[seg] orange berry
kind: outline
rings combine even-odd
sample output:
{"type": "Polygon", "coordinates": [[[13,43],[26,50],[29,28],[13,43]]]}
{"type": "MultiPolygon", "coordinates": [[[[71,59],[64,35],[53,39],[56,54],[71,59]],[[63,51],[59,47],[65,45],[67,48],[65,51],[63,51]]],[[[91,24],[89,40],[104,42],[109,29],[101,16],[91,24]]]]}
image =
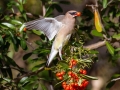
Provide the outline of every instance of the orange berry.
{"type": "Polygon", "coordinates": [[[61,76],[58,77],[59,80],[63,80],[63,77],[61,76]]]}
{"type": "Polygon", "coordinates": [[[61,71],[60,74],[63,75],[66,73],[63,71],[61,71]]]}
{"type": "Polygon", "coordinates": [[[90,82],[86,80],[83,82],[83,86],[86,87],[89,83],[90,82]]]}
{"type": "Polygon", "coordinates": [[[63,88],[65,89],[67,85],[66,82],[63,82],[62,85],[63,88]]]}
{"type": "Polygon", "coordinates": [[[74,86],[74,85],[73,81],[70,85],[73,86],[74,86]]]}
{"type": "Polygon", "coordinates": [[[83,72],[82,68],[79,72],[82,74],[83,72]]]}
{"type": "Polygon", "coordinates": [[[84,69],[82,73],[85,75],[87,74],[87,71],[85,70],[84,69]]]}
{"type": "Polygon", "coordinates": [[[24,28],[23,31],[26,32],[27,28],[24,28]]]}
{"type": "Polygon", "coordinates": [[[73,90],[73,88],[70,84],[69,89],[69,90],[73,90]]]}
{"type": "Polygon", "coordinates": [[[57,78],[58,77],[61,76],[61,73],[57,72],[59,73],[56,73],[57,78]]]}
{"type": "Polygon", "coordinates": [[[70,86],[68,84],[65,89],[65,90],[69,90],[70,88],[70,86]]]}
{"type": "Polygon", "coordinates": [[[71,76],[72,75],[72,71],[69,71],[68,74],[69,75],[71,76]]]}
{"type": "Polygon", "coordinates": [[[75,61],[73,61],[72,64],[75,65],[78,63],[75,61]]]}
{"type": "Polygon", "coordinates": [[[73,62],[74,60],[75,59],[71,59],[70,62],[73,62]]]}
{"type": "Polygon", "coordinates": [[[62,85],[66,85],[66,82],[62,82],[62,85]]]}
{"type": "Polygon", "coordinates": [[[79,78],[75,78],[75,81],[78,82],[79,80],[79,78]]]}
{"type": "Polygon", "coordinates": [[[74,86],[78,86],[78,83],[74,83],[74,86]]]}
{"type": "Polygon", "coordinates": [[[76,76],[73,72],[71,75],[71,77],[76,78],[76,76]]]}
{"type": "Polygon", "coordinates": [[[82,88],[83,87],[83,83],[78,87],[82,88]]]}
{"type": "Polygon", "coordinates": [[[74,66],[70,65],[69,68],[72,68],[74,66]]]}
{"type": "Polygon", "coordinates": [[[79,12],[76,13],[77,16],[81,16],[81,13],[79,12]]]}

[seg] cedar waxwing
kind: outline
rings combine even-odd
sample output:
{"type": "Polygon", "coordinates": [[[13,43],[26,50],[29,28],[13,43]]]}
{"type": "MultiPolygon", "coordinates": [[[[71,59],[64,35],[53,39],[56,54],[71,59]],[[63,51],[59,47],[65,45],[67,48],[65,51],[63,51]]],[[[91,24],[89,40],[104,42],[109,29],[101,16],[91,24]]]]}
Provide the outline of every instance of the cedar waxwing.
{"type": "Polygon", "coordinates": [[[46,18],[34,20],[29,22],[25,23],[26,29],[30,30],[33,29],[39,30],[43,31],[46,36],[47,36],[49,40],[51,40],[55,37],[54,41],[52,45],[51,51],[47,62],[47,66],[49,66],[53,59],[59,51],[59,55],[62,61],[62,56],[61,52],[62,48],[68,40],[69,40],[74,29],[75,21],[75,17],[80,16],[81,14],[81,13],[74,10],[70,10],[72,11],[68,11],[65,15],[60,15],[54,18],[48,18],[48,17],[46,18]]]}

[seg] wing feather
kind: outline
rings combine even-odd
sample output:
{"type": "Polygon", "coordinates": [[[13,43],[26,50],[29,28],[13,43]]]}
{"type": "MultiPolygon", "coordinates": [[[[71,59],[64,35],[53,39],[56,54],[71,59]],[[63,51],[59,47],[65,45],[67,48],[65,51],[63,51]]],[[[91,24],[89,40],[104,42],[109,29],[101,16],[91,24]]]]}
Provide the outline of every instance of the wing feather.
{"type": "Polygon", "coordinates": [[[59,31],[63,24],[61,24],[63,23],[54,18],[45,18],[43,19],[39,19],[35,20],[25,23],[26,28],[29,30],[34,29],[43,31],[46,36],[47,36],[49,40],[52,40],[57,33],[59,31]]]}

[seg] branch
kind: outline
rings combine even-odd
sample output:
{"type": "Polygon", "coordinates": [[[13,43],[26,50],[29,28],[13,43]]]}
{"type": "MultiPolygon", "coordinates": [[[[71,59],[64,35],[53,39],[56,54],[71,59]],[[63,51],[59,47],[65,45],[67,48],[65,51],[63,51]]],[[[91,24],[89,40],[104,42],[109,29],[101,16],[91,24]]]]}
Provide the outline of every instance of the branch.
{"type": "Polygon", "coordinates": [[[45,66],[40,67],[37,71],[33,72],[29,72],[22,75],[14,79],[12,82],[17,83],[24,77],[28,77],[34,75],[36,75],[40,72],[45,69],[45,66]]]}
{"type": "Polygon", "coordinates": [[[109,82],[111,82],[115,81],[120,80],[120,77],[113,79],[109,82]]]}
{"type": "Polygon", "coordinates": [[[112,0],[110,0],[107,5],[108,5],[114,1],[112,0]]]}
{"type": "MultiPolygon", "coordinates": [[[[107,4],[107,6],[113,2],[113,0],[110,0],[107,4]]],[[[104,8],[101,9],[101,10],[102,11],[104,8]]]]}
{"type": "Polygon", "coordinates": [[[85,46],[82,48],[89,49],[90,50],[100,48],[98,47],[104,46],[106,41],[104,40],[105,41],[101,41],[91,45],[85,46]]]}
{"type": "Polygon", "coordinates": [[[46,12],[45,4],[42,0],[42,6],[43,12],[43,16],[45,16],[46,12]]]}

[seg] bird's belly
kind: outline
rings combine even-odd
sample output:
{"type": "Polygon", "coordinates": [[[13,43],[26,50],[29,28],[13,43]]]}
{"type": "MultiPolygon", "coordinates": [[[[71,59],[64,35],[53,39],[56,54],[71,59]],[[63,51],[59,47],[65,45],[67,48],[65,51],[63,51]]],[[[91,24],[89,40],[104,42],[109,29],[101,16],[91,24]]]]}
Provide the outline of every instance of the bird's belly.
{"type": "Polygon", "coordinates": [[[61,35],[61,37],[56,37],[54,43],[54,48],[57,50],[62,47],[67,43],[70,38],[71,34],[69,34],[66,36],[61,35]]]}
{"type": "Polygon", "coordinates": [[[62,30],[59,30],[59,31],[55,38],[54,44],[54,48],[57,49],[58,49],[64,45],[66,41],[67,42],[68,41],[71,35],[73,28],[70,28],[65,25],[60,29],[62,30]],[[69,37],[69,38],[68,39],[68,37],[69,37]]]}

